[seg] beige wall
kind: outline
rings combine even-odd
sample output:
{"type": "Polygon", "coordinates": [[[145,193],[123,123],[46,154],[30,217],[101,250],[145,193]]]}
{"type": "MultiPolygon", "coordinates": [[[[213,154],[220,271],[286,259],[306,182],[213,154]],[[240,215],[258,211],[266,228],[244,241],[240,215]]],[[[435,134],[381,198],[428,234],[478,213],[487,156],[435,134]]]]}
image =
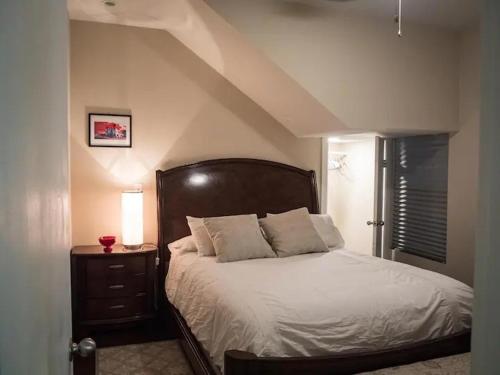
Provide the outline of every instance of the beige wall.
{"type": "Polygon", "coordinates": [[[463,33],[461,37],[460,70],[460,109],[459,113],[460,131],[452,136],[450,140],[448,203],[448,249],[447,264],[443,265],[406,254],[399,254],[397,259],[413,264],[448,274],[471,285],[473,281],[475,238],[475,230],[477,219],[479,152],[480,89],[480,41],[479,30],[474,29],[463,33]]]}
{"type": "Polygon", "coordinates": [[[369,255],[373,255],[373,226],[366,226],[366,220],[373,220],[374,200],[375,154],[375,137],[371,137],[364,140],[347,143],[340,143],[330,144],[329,151],[333,153],[343,153],[345,166],[340,169],[328,171],[328,212],[332,217],[335,224],[339,229],[344,239],[347,248],[354,251],[369,255]]]}
{"type": "MultiPolygon", "coordinates": [[[[459,119],[460,131],[451,135],[449,147],[448,226],[448,239],[447,264],[442,264],[404,253],[397,253],[396,260],[446,274],[472,285],[475,249],[475,230],[477,218],[479,152],[480,67],[480,51],[479,30],[474,29],[463,32],[460,38],[459,119]]],[[[345,239],[347,248],[371,254],[372,238],[372,230],[364,222],[373,216],[373,200],[374,144],[368,141],[330,145],[330,151],[346,152],[346,166],[344,171],[328,171],[328,211],[333,217],[345,239]]]]}
{"type": "Polygon", "coordinates": [[[455,32],[427,25],[416,25],[405,21],[403,38],[398,38],[391,18],[380,19],[342,11],[342,4],[323,0],[292,1],[272,0],[208,0],[208,3],[254,44],[263,50],[265,54],[323,104],[349,128],[367,131],[400,132],[453,131],[458,129],[458,73],[459,39],[455,32]]]}
{"type": "Polygon", "coordinates": [[[156,212],[154,171],[195,161],[223,157],[251,157],[273,160],[320,171],[321,155],[321,142],[317,139],[298,139],[165,31],[83,22],[71,22],[71,189],[73,245],[96,243],[98,236],[105,234],[120,234],[120,192],[134,183],[142,183],[145,193],[145,241],[156,242],[156,212]],[[132,149],[91,148],[87,147],[87,112],[131,113],[133,117],[133,145],[132,149]]]}
{"type": "Polygon", "coordinates": [[[500,220],[500,170],[499,166],[500,156],[500,103],[500,2],[496,0],[486,0],[481,2],[482,9],[481,44],[481,97],[480,154],[479,200],[477,242],[477,251],[475,273],[475,294],[473,311],[472,353],[471,374],[499,374],[499,363],[498,359],[500,342],[500,295],[499,291],[500,279],[500,238],[499,234],[500,220]]]}
{"type": "Polygon", "coordinates": [[[72,19],[91,21],[165,30],[172,35],[257,104],[295,135],[300,136],[346,130],[345,126],[326,108],[320,103],[304,88],[269,59],[261,51],[230,25],[209,6],[205,0],[180,0],[120,1],[120,6],[112,8],[106,6],[100,1],[68,0],[68,7],[72,19]]]}

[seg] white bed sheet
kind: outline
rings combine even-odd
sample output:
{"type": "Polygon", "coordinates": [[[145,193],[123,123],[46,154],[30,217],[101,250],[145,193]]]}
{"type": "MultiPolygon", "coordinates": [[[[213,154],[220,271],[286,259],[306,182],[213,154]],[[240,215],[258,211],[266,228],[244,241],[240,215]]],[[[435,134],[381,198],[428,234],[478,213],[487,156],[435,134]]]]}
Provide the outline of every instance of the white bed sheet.
{"type": "Polygon", "coordinates": [[[180,312],[198,340],[210,354],[217,366],[223,367],[224,351],[231,349],[250,351],[259,356],[311,356],[345,352],[383,349],[458,333],[471,327],[472,289],[463,283],[439,274],[399,263],[359,254],[346,250],[338,250],[327,253],[299,255],[287,258],[258,259],[229,263],[216,263],[214,257],[200,257],[195,253],[173,254],[165,286],[169,300],[180,312]]]}

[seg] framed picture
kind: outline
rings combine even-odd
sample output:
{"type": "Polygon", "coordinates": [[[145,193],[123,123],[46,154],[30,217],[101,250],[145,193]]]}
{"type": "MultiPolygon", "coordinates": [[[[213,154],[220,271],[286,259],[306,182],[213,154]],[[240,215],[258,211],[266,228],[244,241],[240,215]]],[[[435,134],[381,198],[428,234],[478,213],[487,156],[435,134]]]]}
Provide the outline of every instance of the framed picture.
{"type": "Polygon", "coordinates": [[[132,147],[132,119],[131,115],[99,114],[94,113],[89,113],[89,147],[132,147]]]}

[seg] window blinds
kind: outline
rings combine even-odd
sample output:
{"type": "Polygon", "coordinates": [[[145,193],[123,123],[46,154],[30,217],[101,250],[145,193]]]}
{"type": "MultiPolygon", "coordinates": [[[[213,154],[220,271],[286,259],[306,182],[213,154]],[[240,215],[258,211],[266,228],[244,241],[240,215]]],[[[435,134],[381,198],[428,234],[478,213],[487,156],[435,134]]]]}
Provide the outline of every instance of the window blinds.
{"type": "Polygon", "coordinates": [[[443,135],[404,137],[395,139],[394,145],[393,198],[393,206],[392,247],[401,251],[445,263],[446,259],[447,235],[447,201],[448,179],[448,144],[449,138],[447,134],[443,135]]]}

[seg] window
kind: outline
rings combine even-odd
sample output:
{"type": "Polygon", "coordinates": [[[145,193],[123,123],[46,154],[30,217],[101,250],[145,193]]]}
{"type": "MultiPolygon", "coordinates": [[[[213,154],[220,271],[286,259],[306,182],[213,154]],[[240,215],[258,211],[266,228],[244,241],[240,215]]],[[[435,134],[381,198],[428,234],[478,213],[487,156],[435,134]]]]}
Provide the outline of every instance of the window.
{"type": "Polygon", "coordinates": [[[398,137],[394,142],[392,226],[392,248],[408,253],[444,263],[446,262],[447,233],[447,201],[448,179],[448,135],[398,137]]]}

